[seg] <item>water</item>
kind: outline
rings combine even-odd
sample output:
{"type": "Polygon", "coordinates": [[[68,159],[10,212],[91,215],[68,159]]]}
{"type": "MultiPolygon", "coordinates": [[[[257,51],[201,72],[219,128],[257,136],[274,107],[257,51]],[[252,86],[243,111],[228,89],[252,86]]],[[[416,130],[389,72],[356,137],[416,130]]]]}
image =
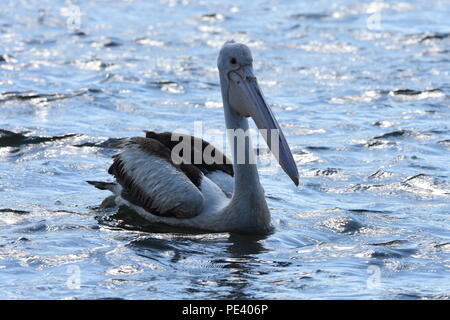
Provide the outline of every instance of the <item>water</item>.
{"type": "Polygon", "coordinates": [[[449,67],[450,33],[448,1],[366,2],[352,0],[335,2],[261,1],[128,1],[72,1],[42,1],[1,1],[0,25],[0,299],[63,299],[80,298],[175,299],[267,298],[278,299],[399,299],[450,298],[450,169],[450,94],[449,67]],[[291,145],[300,173],[300,188],[295,188],[289,178],[279,170],[274,173],[261,164],[260,170],[275,228],[271,235],[254,237],[229,234],[189,234],[156,230],[129,212],[97,209],[107,193],[94,188],[83,181],[108,179],[107,169],[115,150],[107,146],[110,139],[141,135],[143,130],[165,131],[183,127],[192,130],[194,121],[203,120],[203,130],[217,130],[224,127],[216,63],[217,52],[224,41],[232,38],[247,43],[253,51],[256,75],[291,145]]]}

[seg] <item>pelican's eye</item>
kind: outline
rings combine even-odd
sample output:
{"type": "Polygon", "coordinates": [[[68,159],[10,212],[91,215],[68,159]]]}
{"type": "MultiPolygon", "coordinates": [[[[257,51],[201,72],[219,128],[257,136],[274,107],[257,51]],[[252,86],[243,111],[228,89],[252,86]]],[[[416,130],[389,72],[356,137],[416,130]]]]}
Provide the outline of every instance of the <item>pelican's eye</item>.
{"type": "Polygon", "coordinates": [[[237,62],[236,58],[232,57],[230,60],[230,63],[234,65],[234,64],[238,63],[237,62]]]}

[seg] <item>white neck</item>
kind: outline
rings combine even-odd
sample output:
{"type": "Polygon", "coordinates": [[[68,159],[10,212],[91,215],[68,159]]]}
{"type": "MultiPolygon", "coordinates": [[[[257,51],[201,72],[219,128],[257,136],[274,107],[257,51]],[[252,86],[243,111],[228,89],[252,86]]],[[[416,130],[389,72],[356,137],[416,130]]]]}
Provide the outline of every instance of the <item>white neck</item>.
{"type": "MultiPolygon", "coordinates": [[[[263,231],[267,231],[270,227],[270,213],[264,195],[264,191],[260,183],[257,167],[254,158],[254,152],[250,138],[248,134],[245,135],[245,156],[245,160],[238,158],[238,154],[237,149],[239,145],[236,135],[232,135],[229,139],[233,153],[234,184],[234,194],[229,204],[225,209],[229,217],[229,223],[236,224],[236,229],[254,231],[255,229],[263,231]]],[[[221,78],[221,82],[224,112],[227,130],[229,132],[233,132],[237,129],[241,129],[245,132],[248,132],[249,127],[247,119],[241,116],[231,109],[228,100],[228,81],[221,78]]]]}
{"type": "Polygon", "coordinates": [[[252,143],[248,131],[249,128],[247,119],[237,114],[229,108],[224,108],[229,143],[232,150],[233,167],[235,176],[235,192],[242,192],[247,190],[251,187],[258,187],[260,183],[256,163],[255,165],[252,143]],[[245,132],[245,136],[238,137],[235,132],[238,128],[245,132]],[[239,147],[244,147],[244,150],[238,150],[239,147]],[[241,141],[244,137],[245,141],[241,141]]]}

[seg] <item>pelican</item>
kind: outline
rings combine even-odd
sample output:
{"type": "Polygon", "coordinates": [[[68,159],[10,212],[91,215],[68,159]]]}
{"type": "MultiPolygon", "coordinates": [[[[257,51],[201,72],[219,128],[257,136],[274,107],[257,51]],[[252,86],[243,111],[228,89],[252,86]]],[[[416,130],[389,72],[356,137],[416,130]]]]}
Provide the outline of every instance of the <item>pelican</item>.
{"type": "MultiPolygon", "coordinates": [[[[250,139],[247,135],[242,144],[237,143],[237,135],[231,135],[230,141],[233,153],[232,162],[219,150],[204,140],[186,135],[180,137],[192,139],[191,155],[186,152],[179,155],[182,159],[200,153],[209,148],[216,159],[224,160],[212,164],[205,161],[197,164],[187,161],[179,161],[173,152],[178,142],[172,139],[173,134],[169,132],[158,133],[147,130],[146,137],[137,137],[125,139],[121,144],[121,152],[113,156],[114,160],[108,172],[116,179],[114,183],[91,181],[87,182],[102,190],[110,190],[113,194],[112,198],[117,206],[125,205],[150,222],[211,232],[266,233],[272,229],[270,213],[260,181],[256,164],[252,160],[254,156],[250,139]],[[239,151],[244,151],[247,156],[239,158],[239,151]]],[[[274,154],[280,165],[297,187],[299,182],[298,171],[290,149],[278,123],[263,96],[252,68],[253,58],[247,45],[228,40],[221,49],[217,60],[227,132],[248,131],[249,127],[247,118],[251,116],[259,130],[269,130],[278,132],[276,143],[278,147],[275,155],[273,140],[265,136],[269,149],[274,154]]]]}

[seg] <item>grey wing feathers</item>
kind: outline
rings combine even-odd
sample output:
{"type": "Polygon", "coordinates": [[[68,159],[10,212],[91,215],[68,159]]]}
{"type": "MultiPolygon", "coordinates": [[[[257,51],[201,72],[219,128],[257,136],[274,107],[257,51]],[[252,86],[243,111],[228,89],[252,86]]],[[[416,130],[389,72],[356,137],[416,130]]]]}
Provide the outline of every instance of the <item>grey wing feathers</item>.
{"type": "Polygon", "coordinates": [[[175,146],[183,139],[187,139],[191,144],[190,150],[192,154],[184,154],[182,153],[178,155],[182,158],[183,162],[191,164],[206,174],[216,171],[221,171],[233,177],[234,174],[231,160],[224,155],[220,150],[216,148],[208,142],[202,139],[187,135],[180,134],[176,134],[169,132],[165,132],[159,133],[151,131],[145,131],[147,138],[155,139],[172,151],[175,146]],[[212,157],[219,160],[219,161],[212,163],[206,163],[204,160],[203,155],[206,148],[208,148],[212,157]],[[194,159],[202,159],[201,163],[195,163],[194,159]]]}
{"type": "Polygon", "coordinates": [[[160,216],[182,218],[189,218],[197,215],[202,211],[204,198],[198,187],[203,175],[201,171],[192,165],[176,165],[172,162],[170,150],[156,139],[135,137],[127,140],[122,145],[122,152],[114,156],[114,161],[108,172],[113,175],[122,187],[121,197],[133,204],[141,207],[152,214],[160,216]]]}

